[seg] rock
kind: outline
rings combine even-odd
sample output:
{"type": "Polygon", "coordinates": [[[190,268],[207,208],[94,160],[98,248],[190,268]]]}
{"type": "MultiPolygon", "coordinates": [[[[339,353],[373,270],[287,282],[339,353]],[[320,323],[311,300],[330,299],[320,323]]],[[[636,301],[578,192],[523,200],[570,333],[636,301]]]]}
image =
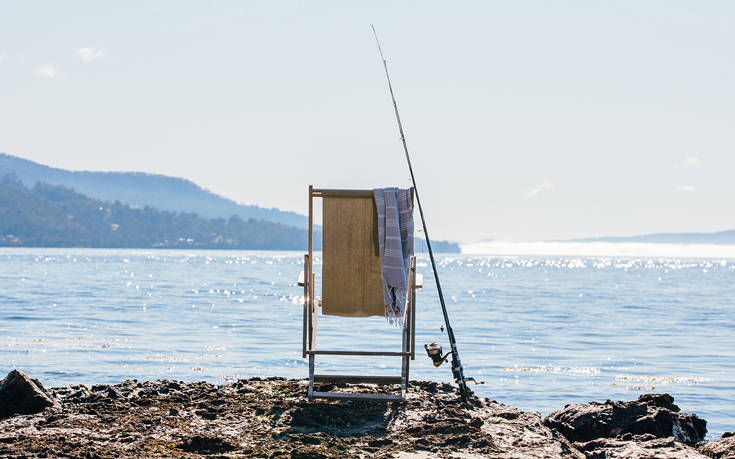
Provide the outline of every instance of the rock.
{"type": "Polygon", "coordinates": [[[572,442],[587,442],[601,438],[625,438],[626,434],[637,436],[649,434],[658,439],[672,437],[677,441],[691,446],[703,439],[706,433],[706,421],[692,414],[681,413],[678,406],[673,403],[674,398],[667,394],[644,394],[634,401],[619,401],[593,402],[569,406],[546,417],[543,424],[558,431],[572,442]]]}
{"type": "Polygon", "coordinates": [[[96,394],[96,400],[100,400],[106,397],[112,399],[117,399],[123,396],[120,390],[112,386],[104,384],[102,385],[94,385],[90,388],[92,393],[96,394]]]}
{"type": "MultiPolygon", "coordinates": [[[[453,385],[432,382],[412,381],[405,401],[391,404],[362,401],[306,401],[306,380],[290,380],[260,377],[217,386],[203,382],[129,381],[109,386],[93,386],[93,392],[81,386],[54,389],[54,393],[64,394],[63,411],[0,420],[0,456],[27,457],[196,457],[208,455],[220,457],[388,457],[545,458],[626,457],[707,458],[694,449],[673,439],[621,431],[619,438],[603,438],[573,444],[558,431],[545,426],[540,415],[523,411],[488,399],[472,398],[472,407],[463,406],[453,385]],[[118,399],[109,390],[122,394],[118,399]]],[[[681,417],[668,399],[654,397],[644,403],[643,412],[666,409],[681,417]]],[[[343,385],[339,391],[376,391],[385,389],[372,386],[343,385]]]]}
{"type": "Polygon", "coordinates": [[[42,411],[48,407],[53,407],[60,408],[59,404],[37,379],[32,379],[19,370],[12,370],[0,383],[0,419],[19,414],[33,414],[42,411]]]}
{"type": "Polygon", "coordinates": [[[714,440],[706,443],[700,446],[700,451],[712,458],[721,459],[735,459],[735,434],[732,432],[725,432],[720,439],[714,440]]]}
{"type": "Polygon", "coordinates": [[[671,436],[667,438],[646,438],[646,436],[631,437],[625,440],[619,439],[602,438],[583,443],[574,443],[575,447],[587,457],[596,458],[619,458],[632,459],[655,458],[703,458],[702,454],[693,448],[676,441],[671,436]]]}

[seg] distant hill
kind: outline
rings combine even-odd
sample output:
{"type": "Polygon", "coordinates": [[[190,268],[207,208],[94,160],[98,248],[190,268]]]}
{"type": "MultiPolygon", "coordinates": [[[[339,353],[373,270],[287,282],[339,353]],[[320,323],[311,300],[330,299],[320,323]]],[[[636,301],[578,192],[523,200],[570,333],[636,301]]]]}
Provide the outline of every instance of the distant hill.
{"type": "MultiPolygon", "coordinates": [[[[265,208],[254,205],[243,205],[205,190],[189,180],[161,175],[138,172],[107,172],[73,171],[49,167],[35,162],[0,152],[0,179],[8,175],[12,176],[32,192],[38,183],[43,185],[38,189],[48,189],[50,185],[60,186],[81,196],[93,200],[116,202],[130,210],[141,209],[187,214],[196,214],[206,220],[228,218],[234,215],[245,221],[271,222],[303,229],[307,228],[308,220],[306,216],[273,208],[265,208]]],[[[459,244],[446,241],[431,241],[435,252],[460,253],[459,244]]],[[[294,245],[290,241],[277,242],[270,238],[269,248],[285,249],[294,245]]],[[[422,238],[416,238],[415,253],[425,253],[427,248],[422,238]]],[[[316,226],[315,245],[320,247],[320,228],[316,226]]],[[[293,246],[302,248],[304,237],[293,246]]],[[[71,246],[86,246],[81,241],[71,246]]],[[[116,245],[109,247],[123,247],[116,245]]]]}
{"type": "Polygon", "coordinates": [[[606,242],[621,243],[625,242],[654,243],[693,244],[735,244],[735,230],[728,230],[719,232],[707,233],[661,233],[623,237],[608,237],[576,239],[567,242],[606,242]]]}
{"type": "Polygon", "coordinates": [[[204,189],[189,180],[161,175],[138,172],[106,172],[72,171],[50,167],[17,157],[0,153],[0,177],[13,173],[26,187],[33,187],[37,182],[63,186],[89,197],[106,201],[118,201],[136,207],[153,207],[159,209],[180,212],[193,212],[205,218],[226,218],[235,214],[245,221],[251,219],[269,221],[304,228],[308,225],[307,217],[298,213],[260,207],[256,205],[243,205],[204,189]]]}
{"type": "MultiPolygon", "coordinates": [[[[431,240],[432,250],[437,253],[460,253],[461,251],[459,244],[452,242],[447,241],[443,241],[431,240]]],[[[425,254],[429,253],[428,252],[427,246],[424,238],[415,238],[414,247],[414,252],[418,255],[425,254]]]]}
{"type": "Polygon", "coordinates": [[[63,186],[39,183],[30,188],[11,175],[0,177],[0,246],[53,247],[144,248],[249,249],[306,250],[307,230],[272,222],[242,219],[236,216],[207,220],[193,213],[181,213],[159,210],[149,207],[133,208],[118,201],[112,202],[89,198],[63,186]]]}

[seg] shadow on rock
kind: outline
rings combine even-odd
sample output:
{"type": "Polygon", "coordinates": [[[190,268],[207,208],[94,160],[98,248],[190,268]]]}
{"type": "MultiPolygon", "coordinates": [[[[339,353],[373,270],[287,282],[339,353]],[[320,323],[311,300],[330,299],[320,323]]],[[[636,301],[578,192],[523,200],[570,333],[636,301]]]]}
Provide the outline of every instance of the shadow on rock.
{"type": "Polygon", "coordinates": [[[196,435],[182,442],[180,449],[185,452],[209,455],[224,453],[236,450],[238,446],[220,438],[200,435],[196,435]]]}
{"type": "Polygon", "coordinates": [[[315,432],[327,432],[340,435],[352,435],[362,433],[378,434],[385,431],[387,426],[391,421],[395,413],[396,408],[384,403],[353,401],[346,401],[332,404],[322,404],[304,403],[288,412],[291,421],[284,421],[291,427],[290,431],[315,432]]]}

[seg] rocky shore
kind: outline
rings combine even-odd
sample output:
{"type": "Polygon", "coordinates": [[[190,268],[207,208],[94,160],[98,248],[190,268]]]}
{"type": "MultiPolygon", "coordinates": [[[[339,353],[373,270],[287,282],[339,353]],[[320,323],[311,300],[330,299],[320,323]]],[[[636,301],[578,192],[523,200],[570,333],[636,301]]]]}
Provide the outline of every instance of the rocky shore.
{"type": "Polygon", "coordinates": [[[695,415],[682,413],[668,394],[646,394],[631,402],[594,402],[566,407],[544,418],[488,399],[473,398],[471,409],[462,406],[452,385],[430,382],[412,382],[405,402],[389,404],[369,402],[306,402],[306,381],[277,378],[253,378],[215,387],[207,382],[145,381],[128,380],[118,385],[73,386],[45,389],[41,383],[13,370],[0,384],[0,457],[120,457],[179,456],[328,458],[335,457],[542,457],[607,458],[618,457],[735,458],[735,437],[731,433],[711,442],[703,442],[707,423],[695,415]]]}

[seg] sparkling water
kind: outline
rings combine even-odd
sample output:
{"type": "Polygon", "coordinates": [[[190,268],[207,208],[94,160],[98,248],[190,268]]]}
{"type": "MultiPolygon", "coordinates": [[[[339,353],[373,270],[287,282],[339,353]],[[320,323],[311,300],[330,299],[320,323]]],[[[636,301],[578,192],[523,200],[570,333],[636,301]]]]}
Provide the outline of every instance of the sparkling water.
{"type": "MultiPolygon", "coordinates": [[[[669,392],[683,411],[696,413],[708,421],[709,439],[735,427],[735,259],[439,255],[439,272],[466,374],[486,383],[472,387],[480,395],[544,415],[572,403],[611,399],[633,399],[646,392],[669,392]]],[[[277,375],[292,378],[307,377],[307,361],[301,358],[303,289],[297,286],[298,273],[304,268],[302,252],[61,249],[0,249],[0,373],[17,367],[49,386],[119,382],[129,378],[199,380],[221,383],[240,377],[277,375]]],[[[400,350],[400,331],[381,318],[357,319],[321,316],[317,339],[320,349],[400,350]]],[[[448,348],[431,268],[424,254],[419,256],[418,268],[426,282],[417,299],[417,359],[411,362],[411,379],[452,380],[449,365],[434,368],[421,347],[434,340],[448,348]]],[[[400,358],[317,356],[318,372],[398,375],[400,358]]]]}

